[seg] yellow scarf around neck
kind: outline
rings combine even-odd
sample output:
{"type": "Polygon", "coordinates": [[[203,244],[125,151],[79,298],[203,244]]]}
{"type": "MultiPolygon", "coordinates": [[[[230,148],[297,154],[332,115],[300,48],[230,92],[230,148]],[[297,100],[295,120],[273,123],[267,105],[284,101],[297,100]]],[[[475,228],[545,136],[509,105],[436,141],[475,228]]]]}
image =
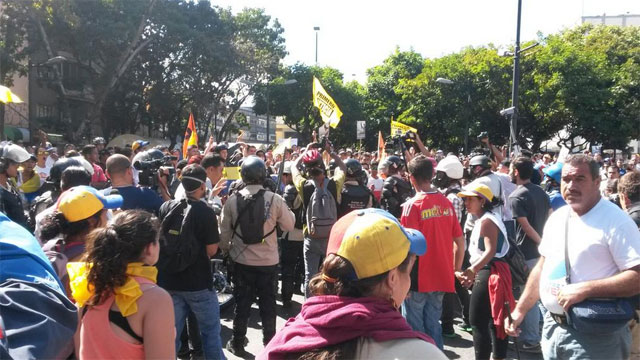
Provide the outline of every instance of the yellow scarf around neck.
{"type": "MultiPolygon", "coordinates": [[[[157,273],[157,268],[153,266],[147,266],[140,262],[136,262],[127,264],[127,280],[123,286],[114,289],[115,302],[124,317],[134,314],[138,311],[137,304],[137,300],[143,293],[134,277],[142,277],[156,283],[157,273]]],[[[67,265],[67,270],[69,277],[69,282],[72,295],[77,304],[81,307],[94,295],[94,287],[88,283],[87,278],[91,264],[83,262],[69,262],[67,265]]]]}

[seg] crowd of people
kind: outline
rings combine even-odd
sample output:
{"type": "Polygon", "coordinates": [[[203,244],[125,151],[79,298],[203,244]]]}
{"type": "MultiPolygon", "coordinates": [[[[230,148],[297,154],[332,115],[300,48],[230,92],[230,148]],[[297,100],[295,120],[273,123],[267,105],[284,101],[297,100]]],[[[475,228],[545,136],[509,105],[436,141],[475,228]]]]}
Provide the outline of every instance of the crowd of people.
{"type": "Polygon", "coordinates": [[[0,351],[4,358],[191,358],[225,359],[223,349],[243,357],[252,303],[259,304],[264,349],[257,358],[349,359],[354,358],[444,358],[444,341],[462,331],[472,333],[476,359],[505,359],[509,336],[518,337],[520,351],[541,353],[545,359],[594,358],[625,358],[640,351],[638,296],[640,292],[640,153],[626,160],[581,153],[560,158],[552,153],[536,154],[523,150],[511,156],[483,136],[482,146],[466,156],[426,148],[418,136],[411,141],[395,141],[383,151],[335,149],[325,137],[303,146],[260,148],[246,143],[215,143],[212,137],[204,147],[192,146],[183,151],[138,140],[124,147],[107,147],[103,137],[79,148],[73,145],[53,146],[44,135],[36,147],[7,143],[0,145],[0,300],[3,304],[0,325],[0,351]],[[219,304],[210,263],[215,256],[224,258],[235,299],[232,338],[222,344],[219,304]],[[579,308],[595,298],[612,298],[631,308],[603,330],[581,317],[579,308]],[[306,296],[301,312],[281,329],[276,327],[276,303],[291,310],[294,293],[306,296]]]}

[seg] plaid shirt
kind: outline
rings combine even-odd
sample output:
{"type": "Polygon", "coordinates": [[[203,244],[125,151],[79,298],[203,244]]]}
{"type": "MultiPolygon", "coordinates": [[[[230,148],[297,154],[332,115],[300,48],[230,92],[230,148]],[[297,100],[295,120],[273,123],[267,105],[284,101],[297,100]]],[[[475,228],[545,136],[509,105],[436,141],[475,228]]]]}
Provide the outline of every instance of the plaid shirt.
{"type": "Polygon", "coordinates": [[[451,185],[444,191],[450,193],[446,197],[452,204],[456,214],[458,221],[460,221],[463,213],[464,207],[464,203],[462,199],[456,195],[461,189],[460,184],[455,183],[451,185]],[[449,190],[459,190],[452,192],[449,190]]]}

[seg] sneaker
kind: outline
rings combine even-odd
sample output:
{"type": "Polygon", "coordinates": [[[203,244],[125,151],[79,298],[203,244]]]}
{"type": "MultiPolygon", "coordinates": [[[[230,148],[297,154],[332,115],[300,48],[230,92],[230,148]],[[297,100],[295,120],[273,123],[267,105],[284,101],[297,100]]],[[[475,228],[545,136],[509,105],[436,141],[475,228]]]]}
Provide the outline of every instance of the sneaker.
{"type": "Polygon", "coordinates": [[[448,324],[450,325],[442,325],[442,336],[446,338],[454,338],[457,336],[454,329],[452,324],[448,324]]]}
{"type": "Polygon", "coordinates": [[[460,324],[457,326],[459,330],[469,333],[472,333],[472,327],[468,324],[462,323],[464,324],[460,324]]]}
{"type": "Polygon", "coordinates": [[[245,351],[244,346],[237,343],[232,339],[227,342],[227,343],[225,347],[227,351],[237,356],[241,358],[245,351]]]}
{"type": "Polygon", "coordinates": [[[533,343],[522,342],[521,346],[520,347],[523,352],[531,353],[540,354],[542,353],[540,344],[539,343],[531,344],[533,343]]]}

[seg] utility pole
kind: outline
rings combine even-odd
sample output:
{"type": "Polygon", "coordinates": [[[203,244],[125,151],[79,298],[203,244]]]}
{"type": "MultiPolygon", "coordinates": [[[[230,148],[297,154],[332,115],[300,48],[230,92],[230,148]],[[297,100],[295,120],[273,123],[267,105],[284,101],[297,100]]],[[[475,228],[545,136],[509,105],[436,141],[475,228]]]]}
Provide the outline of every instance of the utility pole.
{"type": "Polygon", "coordinates": [[[516,39],[514,55],[513,75],[512,88],[512,107],[514,108],[510,123],[510,127],[509,156],[512,152],[512,148],[517,142],[517,131],[518,109],[518,94],[520,74],[519,64],[520,58],[520,40],[521,18],[521,10],[522,0],[518,0],[517,17],[517,22],[516,39]]]}

